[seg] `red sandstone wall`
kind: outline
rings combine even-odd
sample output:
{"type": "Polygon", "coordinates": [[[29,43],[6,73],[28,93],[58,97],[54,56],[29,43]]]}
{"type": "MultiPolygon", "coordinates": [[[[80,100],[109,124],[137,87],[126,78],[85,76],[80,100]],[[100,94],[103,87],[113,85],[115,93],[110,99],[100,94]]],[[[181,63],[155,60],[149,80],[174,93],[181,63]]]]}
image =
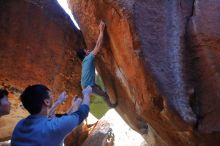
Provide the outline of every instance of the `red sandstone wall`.
{"type": "Polygon", "coordinates": [[[87,1],[89,0],[68,0],[69,6],[76,18],[82,31],[87,45],[89,49],[93,49],[98,33],[98,25],[100,20],[106,21],[107,29],[105,39],[105,43],[99,56],[96,60],[96,64],[101,75],[104,81],[111,98],[118,98],[119,102],[117,110],[126,121],[149,141],[151,145],[163,145],[182,146],[191,145],[195,146],[200,145],[218,145],[220,139],[219,130],[219,102],[220,98],[219,89],[219,41],[218,43],[219,35],[218,31],[219,25],[219,15],[218,11],[219,5],[217,0],[213,1],[181,0],[172,1],[164,0],[141,0],[137,1],[133,0],[128,1],[124,0],[113,1],[105,0],[87,1]],[[146,134],[146,129],[148,123],[151,127],[146,134]]]}
{"type": "MultiPolygon", "coordinates": [[[[75,55],[75,49],[83,46],[83,39],[80,33],[73,24],[69,17],[55,0],[43,0],[39,1],[31,0],[1,0],[0,3],[0,85],[8,88],[10,92],[15,93],[16,102],[12,102],[12,110],[10,115],[6,117],[5,121],[9,121],[10,121],[10,118],[15,118],[11,126],[10,132],[5,137],[10,137],[11,132],[17,121],[26,115],[26,114],[18,116],[17,111],[21,110],[20,102],[17,98],[22,90],[29,85],[34,84],[44,84],[48,86],[55,95],[64,90],[68,91],[69,97],[67,101],[60,109],[61,113],[70,106],[73,95],[80,94],[81,91],[80,84],[81,64],[75,55]]],[[[3,136],[2,132],[6,133],[8,132],[0,129],[0,137],[3,136]]],[[[5,124],[0,124],[0,127],[4,128],[5,124]]],[[[4,121],[1,118],[0,121],[4,121]]]]}

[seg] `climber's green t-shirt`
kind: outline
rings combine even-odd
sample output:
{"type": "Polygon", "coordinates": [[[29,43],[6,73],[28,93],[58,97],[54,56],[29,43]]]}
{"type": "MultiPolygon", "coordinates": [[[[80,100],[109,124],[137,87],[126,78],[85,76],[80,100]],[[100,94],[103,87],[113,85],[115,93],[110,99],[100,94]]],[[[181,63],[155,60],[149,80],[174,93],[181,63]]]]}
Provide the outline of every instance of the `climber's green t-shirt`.
{"type": "Polygon", "coordinates": [[[95,66],[94,62],[95,56],[93,52],[90,53],[90,54],[85,57],[82,63],[82,68],[81,81],[81,85],[84,89],[85,88],[88,86],[93,86],[95,83],[95,66]]]}

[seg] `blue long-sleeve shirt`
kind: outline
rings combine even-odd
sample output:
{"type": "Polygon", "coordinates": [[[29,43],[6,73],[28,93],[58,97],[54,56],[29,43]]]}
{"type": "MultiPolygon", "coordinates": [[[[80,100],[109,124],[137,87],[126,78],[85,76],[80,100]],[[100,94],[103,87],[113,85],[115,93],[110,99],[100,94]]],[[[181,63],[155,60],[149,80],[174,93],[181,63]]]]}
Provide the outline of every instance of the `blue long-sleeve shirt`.
{"type": "Polygon", "coordinates": [[[31,115],[26,118],[19,121],[14,130],[12,135],[11,144],[13,146],[62,146],[65,136],[69,133],[76,127],[88,116],[89,110],[89,106],[84,104],[79,107],[79,110],[69,115],[63,116],[58,118],[54,118],[50,119],[45,116],[39,115],[31,115]]]}

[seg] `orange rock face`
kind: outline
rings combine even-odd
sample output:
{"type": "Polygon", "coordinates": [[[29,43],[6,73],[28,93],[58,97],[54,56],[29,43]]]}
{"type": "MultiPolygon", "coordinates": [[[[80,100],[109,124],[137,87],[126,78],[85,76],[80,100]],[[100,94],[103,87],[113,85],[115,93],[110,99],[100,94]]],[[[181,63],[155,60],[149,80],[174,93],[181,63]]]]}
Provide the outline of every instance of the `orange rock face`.
{"type": "Polygon", "coordinates": [[[65,144],[65,146],[81,146],[84,141],[85,141],[89,134],[89,133],[91,130],[84,122],[82,125],[76,128],[66,137],[64,142],[65,144]]]}
{"type": "Polygon", "coordinates": [[[106,0],[97,0],[93,1],[81,0],[68,0],[68,4],[79,24],[84,36],[88,49],[93,49],[96,40],[98,36],[98,26],[100,19],[106,23],[107,27],[105,38],[105,43],[100,54],[96,60],[96,66],[104,81],[108,93],[112,99],[118,99],[119,103],[117,110],[121,115],[129,124],[133,128],[143,135],[151,144],[157,146],[162,145],[183,146],[190,145],[194,146],[201,145],[217,145],[220,141],[219,122],[219,103],[220,99],[219,67],[219,29],[220,24],[218,11],[219,5],[217,1],[208,2],[204,0],[200,1],[196,0],[184,0],[168,1],[150,0],[146,1],[142,0],[138,1],[133,0],[127,1],[120,0],[116,1],[106,0]],[[152,128],[147,129],[147,125],[152,128]]]}
{"type": "Polygon", "coordinates": [[[20,109],[20,103],[18,99],[19,94],[26,86],[33,84],[46,84],[52,91],[56,95],[65,89],[69,93],[69,97],[66,103],[61,107],[59,111],[62,112],[70,106],[73,95],[81,93],[80,82],[81,64],[75,56],[75,49],[83,46],[82,35],[76,28],[69,17],[59,5],[57,1],[51,0],[44,1],[44,0],[39,1],[31,0],[1,0],[0,3],[0,85],[6,87],[11,93],[15,93],[16,102],[10,98],[12,105],[11,115],[4,117],[0,119],[0,127],[4,127],[4,121],[7,121],[9,126],[11,121],[13,122],[11,126],[12,127],[9,132],[0,130],[0,137],[3,136],[2,132],[9,134],[5,135],[4,133],[4,138],[9,138],[13,127],[20,118],[28,115],[20,113],[21,115],[16,117],[16,115],[20,109]]]}

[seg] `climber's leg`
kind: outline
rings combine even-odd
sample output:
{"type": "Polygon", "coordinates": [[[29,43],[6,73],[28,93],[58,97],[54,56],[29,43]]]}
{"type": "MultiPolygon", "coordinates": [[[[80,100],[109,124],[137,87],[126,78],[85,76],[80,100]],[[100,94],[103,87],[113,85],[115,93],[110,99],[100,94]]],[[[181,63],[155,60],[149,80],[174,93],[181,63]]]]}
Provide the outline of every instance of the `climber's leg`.
{"type": "Polygon", "coordinates": [[[93,93],[102,97],[103,97],[104,101],[105,100],[109,107],[113,107],[113,108],[117,106],[118,102],[117,101],[114,103],[111,102],[109,97],[107,93],[102,90],[100,86],[99,88],[99,86],[95,84],[96,85],[92,86],[92,89],[93,93]]]}

